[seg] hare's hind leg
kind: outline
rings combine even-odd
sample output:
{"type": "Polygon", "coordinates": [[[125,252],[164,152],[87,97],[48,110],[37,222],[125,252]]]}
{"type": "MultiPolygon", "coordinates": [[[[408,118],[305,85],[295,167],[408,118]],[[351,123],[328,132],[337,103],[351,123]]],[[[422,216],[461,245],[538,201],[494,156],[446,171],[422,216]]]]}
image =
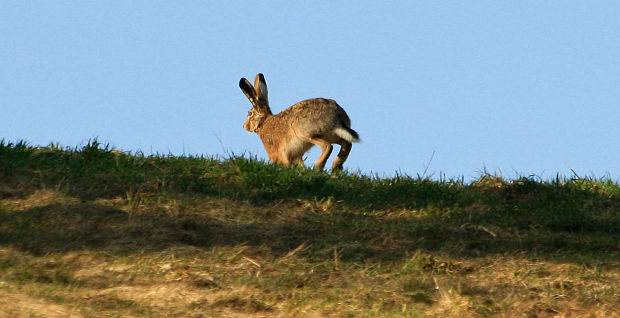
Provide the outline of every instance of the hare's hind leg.
{"type": "Polygon", "coordinates": [[[336,158],[335,158],[331,168],[332,171],[341,170],[343,169],[343,165],[346,160],[347,159],[352,147],[352,143],[346,140],[342,139],[341,140],[337,142],[341,147],[341,148],[336,158]]]}
{"type": "Polygon", "coordinates": [[[333,147],[331,143],[327,141],[322,139],[318,139],[307,137],[301,137],[305,140],[321,148],[322,152],[317,160],[314,165],[314,170],[318,171],[322,171],[333,149],[333,147]]]}
{"type": "Polygon", "coordinates": [[[331,143],[324,141],[321,140],[321,144],[317,144],[322,150],[322,152],[320,156],[317,160],[314,165],[314,170],[318,171],[322,171],[325,165],[327,160],[331,154],[333,147],[331,143]]]}

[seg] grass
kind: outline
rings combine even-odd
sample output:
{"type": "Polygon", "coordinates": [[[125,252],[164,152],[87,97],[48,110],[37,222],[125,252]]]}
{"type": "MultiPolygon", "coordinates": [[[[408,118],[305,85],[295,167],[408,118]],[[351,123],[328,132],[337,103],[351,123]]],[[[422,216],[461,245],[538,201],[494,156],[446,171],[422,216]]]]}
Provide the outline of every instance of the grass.
{"type": "Polygon", "coordinates": [[[288,168],[249,158],[180,157],[123,153],[95,140],[80,148],[40,147],[0,140],[0,307],[8,317],[120,316],[237,317],[513,317],[620,317],[620,186],[614,181],[593,178],[513,179],[486,174],[468,185],[461,180],[435,180],[405,176],[383,178],[347,172],[332,175],[298,167],[288,168]]]}

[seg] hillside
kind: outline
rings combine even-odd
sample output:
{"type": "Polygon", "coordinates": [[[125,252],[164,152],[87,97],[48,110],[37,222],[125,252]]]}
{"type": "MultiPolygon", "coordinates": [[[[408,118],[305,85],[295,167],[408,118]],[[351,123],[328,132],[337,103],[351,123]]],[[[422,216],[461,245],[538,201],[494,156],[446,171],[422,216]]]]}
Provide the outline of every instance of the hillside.
{"type": "Polygon", "coordinates": [[[288,168],[242,157],[227,158],[152,156],[119,152],[94,140],[82,148],[34,147],[21,142],[0,141],[0,317],[79,317],[83,316],[238,317],[477,317],[500,316],[545,317],[620,317],[620,185],[610,180],[578,177],[541,180],[533,177],[510,180],[488,174],[467,185],[460,180],[434,180],[405,176],[383,178],[344,172],[332,175],[298,167],[288,168]]]}

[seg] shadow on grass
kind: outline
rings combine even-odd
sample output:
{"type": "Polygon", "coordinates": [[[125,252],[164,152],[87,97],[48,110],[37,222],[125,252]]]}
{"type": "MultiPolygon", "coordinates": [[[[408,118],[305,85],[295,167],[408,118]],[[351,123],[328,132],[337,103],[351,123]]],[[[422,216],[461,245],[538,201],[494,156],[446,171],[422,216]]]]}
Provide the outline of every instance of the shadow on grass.
{"type": "MultiPolygon", "coordinates": [[[[613,229],[618,224],[607,224],[602,220],[590,220],[587,228],[562,229],[553,227],[553,222],[545,225],[532,221],[532,227],[526,228],[515,224],[505,227],[493,226],[491,222],[480,225],[464,214],[441,217],[404,215],[398,216],[385,216],[342,212],[320,213],[301,211],[278,222],[226,223],[206,215],[196,214],[172,217],[164,214],[131,215],[122,210],[103,205],[88,203],[72,204],[57,203],[16,212],[0,211],[0,245],[13,247],[37,255],[87,249],[122,255],[162,250],[181,245],[188,245],[204,248],[245,244],[269,249],[275,257],[286,253],[303,243],[307,246],[303,256],[320,261],[331,258],[336,248],[343,262],[386,261],[399,259],[418,250],[448,254],[456,258],[493,255],[522,254],[558,261],[581,262],[618,260],[619,251],[619,234],[613,229]]],[[[478,212],[477,219],[494,219],[497,211],[478,212]]]]}
{"type": "Polygon", "coordinates": [[[212,158],[132,155],[117,152],[95,140],[80,149],[69,150],[56,147],[34,148],[25,144],[0,142],[0,197],[25,197],[40,188],[53,188],[89,203],[95,199],[164,194],[225,198],[245,204],[250,203],[267,209],[281,201],[309,200],[314,202],[328,200],[336,202],[338,207],[325,213],[304,212],[272,222],[255,216],[247,216],[255,223],[226,223],[207,215],[171,216],[164,214],[130,215],[121,210],[92,203],[70,204],[54,204],[13,213],[0,211],[0,244],[14,246],[35,254],[92,248],[118,253],[134,253],[147,249],[156,250],[182,244],[203,247],[244,244],[269,247],[275,255],[287,252],[305,242],[307,257],[329,257],[329,251],[337,248],[344,260],[390,260],[419,249],[444,252],[456,256],[484,255],[525,252],[552,258],[605,259],[620,254],[620,185],[604,180],[562,179],[546,182],[524,178],[508,182],[499,177],[484,176],[468,186],[458,181],[438,181],[407,177],[380,178],[346,173],[331,175],[298,167],[288,168],[238,156],[223,161],[212,158]]]}

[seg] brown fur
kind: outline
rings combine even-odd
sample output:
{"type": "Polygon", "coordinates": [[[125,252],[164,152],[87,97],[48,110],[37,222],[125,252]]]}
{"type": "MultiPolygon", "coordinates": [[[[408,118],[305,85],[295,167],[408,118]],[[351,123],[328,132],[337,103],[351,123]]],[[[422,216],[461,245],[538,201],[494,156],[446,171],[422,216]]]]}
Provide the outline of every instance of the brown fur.
{"type": "Polygon", "coordinates": [[[350,128],[350,120],[344,109],[337,104],[334,100],[319,98],[304,100],[275,115],[271,111],[268,101],[267,87],[263,74],[258,74],[255,79],[254,88],[245,77],[240,80],[239,86],[253,104],[253,108],[249,112],[243,127],[247,130],[257,133],[261,139],[267,152],[270,161],[289,165],[295,163],[303,163],[302,157],[314,144],[322,148],[322,153],[314,165],[315,170],[322,170],[333,149],[332,144],[339,144],[341,148],[339,153],[332,165],[332,170],[341,170],[344,163],[350,152],[353,142],[359,141],[358,133],[350,128]]]}

